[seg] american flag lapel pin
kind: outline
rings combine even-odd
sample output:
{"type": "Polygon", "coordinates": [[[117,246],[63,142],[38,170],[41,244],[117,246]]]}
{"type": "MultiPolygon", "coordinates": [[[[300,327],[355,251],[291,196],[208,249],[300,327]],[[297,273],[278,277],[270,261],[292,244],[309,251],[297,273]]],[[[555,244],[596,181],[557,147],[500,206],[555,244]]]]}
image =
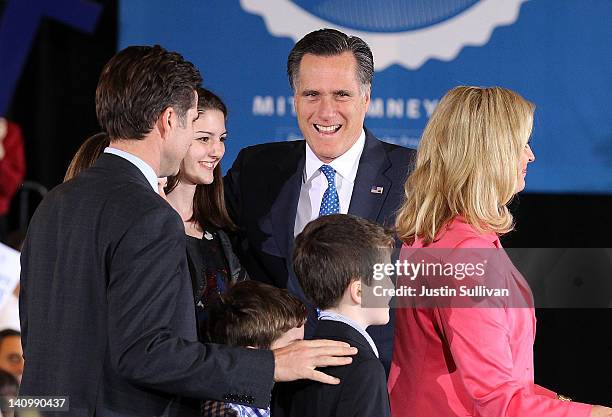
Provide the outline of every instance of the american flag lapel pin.
{"type": "Polygon", "coordinates": [[[381,186],[372,186],[371,191],[371,193],[376,194],[383,194],[383,192],[384,188],[381,186]]]}

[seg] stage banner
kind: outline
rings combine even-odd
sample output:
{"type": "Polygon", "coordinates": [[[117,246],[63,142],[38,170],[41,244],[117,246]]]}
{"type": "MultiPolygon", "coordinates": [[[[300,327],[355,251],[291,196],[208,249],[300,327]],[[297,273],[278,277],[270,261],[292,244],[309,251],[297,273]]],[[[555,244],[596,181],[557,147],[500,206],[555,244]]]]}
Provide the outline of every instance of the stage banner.
{"type": "Polygon", "coordinates": [[[609,103],[612,92],[611,1],[525,0],[185,0],[174,2],[155,0],[120,0],[119,46],[160,44],[168,49],[178,51],[198,66],[204,77],[204,85],[220,95],[229,106],[229,138],[223,165],[227,170],[241,148],[263,142],[301,139],[294,112],[292,93],[286,77],[286,58],[295,42],[310,31],[325,27],[332,27],[363,38],[372,47],[376,69],[366,126],[383,140],[415,148],[428,118],[445,92],[456,85],[502,86],[515,90],[537,105],[532,142],[537,161],[528,168],[527,192],[612,193],[612,111],[609,103]]]}

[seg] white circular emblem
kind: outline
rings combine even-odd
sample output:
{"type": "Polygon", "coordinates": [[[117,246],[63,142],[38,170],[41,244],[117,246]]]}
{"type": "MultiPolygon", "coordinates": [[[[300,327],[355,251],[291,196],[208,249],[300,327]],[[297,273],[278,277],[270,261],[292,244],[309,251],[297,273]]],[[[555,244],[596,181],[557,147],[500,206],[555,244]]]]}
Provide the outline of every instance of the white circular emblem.
{"type": "Polygon", "coordinates": [[[262,17],[268,30],[272,35],[280,37],[290,37],[295,43],[309,32],[323,27],[334,28],[346,33],[360,37],[370,45],[375,58],[375,68],[378,72],[393,64],[399,64],[408,69],[419,69],[428,59],[437,59],[445,61],[453,60],[465,46],[481,46],[487,43],[495,27],[513,24],[517,20],[522,3],[529,0],[483,0],[476,2],[454,0],[436,1],[436,7],[446,9],[437,11],[422,9],[432,2],[422,1],[392,1],[397,7],[378,7],[371,19],[364,19],[373,9],[367,9],[367,2],[358,1],[354,4],[343,0],[312,1],[306,2],[295,0],[239,0],[244,10],[262,17]],[[406,13],[411,8],[418,11],[419,19],[406,13]],[[319,7],[308,6],[308,10],[297,3],[312,4],[319,7]],[[386,13],[389,17],[381,20],[382,13],[386,13]]]}

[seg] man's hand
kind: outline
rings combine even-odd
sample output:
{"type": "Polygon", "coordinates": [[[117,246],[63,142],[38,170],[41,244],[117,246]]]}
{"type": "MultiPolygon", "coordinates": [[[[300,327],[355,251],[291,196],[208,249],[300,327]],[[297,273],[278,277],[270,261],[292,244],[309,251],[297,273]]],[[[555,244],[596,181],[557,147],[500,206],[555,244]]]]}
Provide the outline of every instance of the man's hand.
{"type": "Polygon", "coordinates": [[[275,365],[274,378],[275,382],[283,382],[301,379],[309,379],[328,384],[338,384],[341,380],[314,369],[318,367],[335,366],[346,365],[352,363],[352,357],[346,357],[357,353],[357,349],[346,343],[342,342],[327,340],[308,340],[295,342],[285,347],[273,350],[275,361],[275,365]]]}

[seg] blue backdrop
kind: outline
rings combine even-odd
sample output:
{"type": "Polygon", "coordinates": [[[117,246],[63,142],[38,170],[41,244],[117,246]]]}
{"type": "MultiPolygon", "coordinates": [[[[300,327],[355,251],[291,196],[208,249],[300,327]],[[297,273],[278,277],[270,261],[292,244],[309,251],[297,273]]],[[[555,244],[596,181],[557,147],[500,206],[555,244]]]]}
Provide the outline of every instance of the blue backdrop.
{"type": "Polygon", "coordinates": [[[384,140],[414,147],[435,105],[444,92],[456,85],[499,85],[516,90],[537,105],[532,145],[538,160],[531,165],[527,179],[527,190],[542,192],[612,192],[612,107],[609,103],[612,93],[611,0],[529,0],[334,0],[183,0],[176,2],[157,0],[122,0],[120,4],[120,47],[136,44],[158,44],[181,53],[198,66],[204,77],[204,84],[223,98],[230,108],[229,133],[224,168],[229,166],[241,148],[255,143],[296,139],[301,136],[293,113],[292,94],[285,75],[286,58],[295,41],[310,31],[323,27],[335,27],[364,38],[373,49],[376,65],[371,104],[365,124],[384,140]]]}

